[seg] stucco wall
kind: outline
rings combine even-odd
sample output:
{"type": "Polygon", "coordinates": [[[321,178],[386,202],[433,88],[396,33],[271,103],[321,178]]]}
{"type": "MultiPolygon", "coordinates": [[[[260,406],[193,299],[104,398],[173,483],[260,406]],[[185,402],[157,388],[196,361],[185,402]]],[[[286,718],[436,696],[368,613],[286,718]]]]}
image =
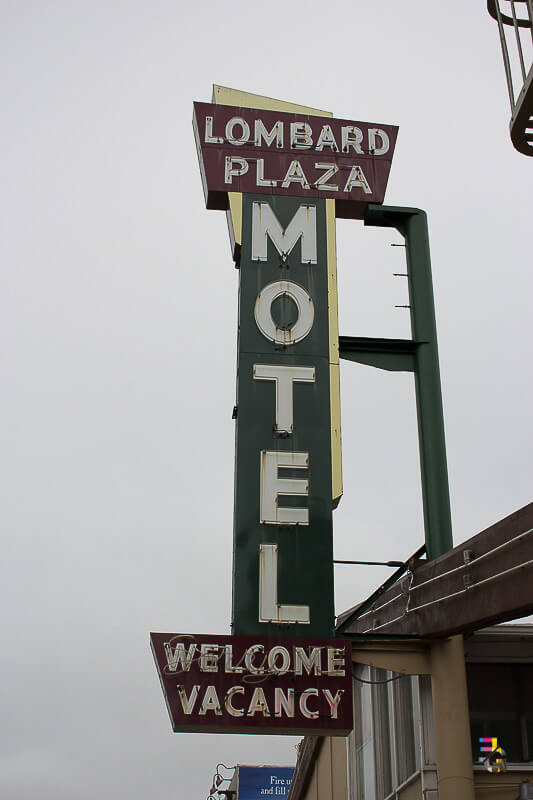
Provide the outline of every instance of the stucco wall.
{"type": "Polygon", "coordinates": [[[485,772],[476,772],[474,776],[475,796],[476,800],[516,800],[519,795],[519,787],[521,782],[528,780],[533,783],[533,772],[509,772],[497,774],[485,772]]]}
{"type": "Polygon", "coordinates": [[[348,800],[346,739],[339,737],[325,737],[320,748],[310,782],[302,800],[348,800]]]}

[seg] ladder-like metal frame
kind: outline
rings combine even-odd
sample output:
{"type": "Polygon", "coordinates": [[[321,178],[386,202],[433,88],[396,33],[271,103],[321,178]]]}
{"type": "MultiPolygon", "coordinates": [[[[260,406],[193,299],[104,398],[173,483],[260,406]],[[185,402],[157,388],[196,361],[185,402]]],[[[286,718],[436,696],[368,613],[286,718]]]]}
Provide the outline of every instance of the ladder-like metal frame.
{"type": "MultiPolygon", "coordinates": [[[[499,32],[507,84],[511,107],[510,134],[513,145],[521,153],[533,157],[533,58],[528,66],[524,56],[523,40],[520,32],[529,29],[533,41],[533,0],[504,0],[507,4],[506,8],[511,11],[510,15],[503,12],[500,6],[502,0],[487,0],[487,8],[489,13],[498,23],[499,32]],[[522,86],[520,91],[516,93],[507,40],[505,27],[514,29],[518,63],[522,86]],[[520,16],[517,12],[517,5],[520,11],[525,11],[528,16],[520,16]]],[[[518,72],[518,67],[513,71],[518,72]]]]}

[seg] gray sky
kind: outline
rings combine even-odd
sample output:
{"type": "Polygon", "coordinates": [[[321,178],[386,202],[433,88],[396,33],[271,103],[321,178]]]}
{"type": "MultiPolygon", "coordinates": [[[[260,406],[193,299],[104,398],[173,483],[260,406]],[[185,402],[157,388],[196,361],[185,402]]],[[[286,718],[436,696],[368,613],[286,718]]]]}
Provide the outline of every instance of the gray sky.
{"type": "MultiPolygon", "coordinates": [[[[340,117],[401,125],[386,202],[423,207],[429,215],[455,541],[459,542],[531,501],[531,182],[533,161],[513,151],[508,134],[509,110],[496,26],[482,1],[346,3],[255,3],[105,2],[5,0],[1,4],[2,160],[2,518],[3,542],[1,568],[3,643],[1,698],[0,796],[14,800],[56,800],[205,798],[216,763],[294,763],[296,738],[172,734],[148,643],[149,630],[228,633],[230,614],[237,274],[231,261],[224,214],[205,209],[191,125],[193,100],[210,101],[212,82],[330,110],[340,117]]],[[[404,559],[423,542],[413,387],[410,376],[384,373],[344,362],[342,384],[345,495],[334,518],[336,558],[404,559]]],[[[341,334],[407,336],[406,288],[399,277],[404,251],[388,246],[399,237],[352,222],[337,223],[341,334]]],[[[389,572],[372,568],[336,567],[338,612],[364,598],[389,572]]]]}

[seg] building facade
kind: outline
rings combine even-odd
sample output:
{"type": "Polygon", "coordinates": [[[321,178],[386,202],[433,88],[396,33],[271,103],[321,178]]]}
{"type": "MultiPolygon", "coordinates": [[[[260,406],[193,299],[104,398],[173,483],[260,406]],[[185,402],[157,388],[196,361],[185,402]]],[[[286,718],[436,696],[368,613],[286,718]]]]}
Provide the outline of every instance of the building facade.
{"type": "Polygon", "coordinates": [[[498,625],[467,635],[435,641],[372,641],[353,645],[354,729],[347,739],[306,737],[301,744],[290,800],[414,800],[511,800],[533,798],[533,625],[498,625]],[[501,747],[507,755],[505,767],[483,763],[495,747],[501,747]]]}

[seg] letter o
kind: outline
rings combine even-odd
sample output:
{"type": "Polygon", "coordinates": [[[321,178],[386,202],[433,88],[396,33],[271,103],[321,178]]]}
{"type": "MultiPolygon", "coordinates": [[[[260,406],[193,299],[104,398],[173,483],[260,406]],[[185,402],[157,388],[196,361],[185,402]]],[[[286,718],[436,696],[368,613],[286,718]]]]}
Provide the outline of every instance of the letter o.
{"type": "Polygon", "coordinates": [[[265,286],[258,294],[255,305],[254,314],[257,326],[265,338],[277,344],[286,346],[295,344],[303,339],[309,334],[314,322],[314,307],[312,299],[308,292],[301,286],[291,281],[276,281],[265,286]],[[272,302],[282,295],[287,295],[294,301],[298,310],[298,318],[294,325],[288,330],[277,327],[272,317],[271,310],[272,302]]]}
{"type": "Polygon", "coordinates": [[[225,129],[226,140],[231,144],[240,146],[246,144],[250,137],[250,128],[247,122],[242,117],[233,117],[227,122],[225,129]],[[238,138],[233,135],[233,130],[236,125],[240,126],[242,129],[242,135],[238,138]]]}
{"type": "Polygon", "coordinates": [[[288,650],[282,646],[275,646],[270,651],[268,655],[268,667],[270,671],[280,675],[285,674],[289,671],[290,665],[290,655],[288,650]],[[279,667],[276,663],[278,656],[281,656],[281,664],[279,667]]]}

